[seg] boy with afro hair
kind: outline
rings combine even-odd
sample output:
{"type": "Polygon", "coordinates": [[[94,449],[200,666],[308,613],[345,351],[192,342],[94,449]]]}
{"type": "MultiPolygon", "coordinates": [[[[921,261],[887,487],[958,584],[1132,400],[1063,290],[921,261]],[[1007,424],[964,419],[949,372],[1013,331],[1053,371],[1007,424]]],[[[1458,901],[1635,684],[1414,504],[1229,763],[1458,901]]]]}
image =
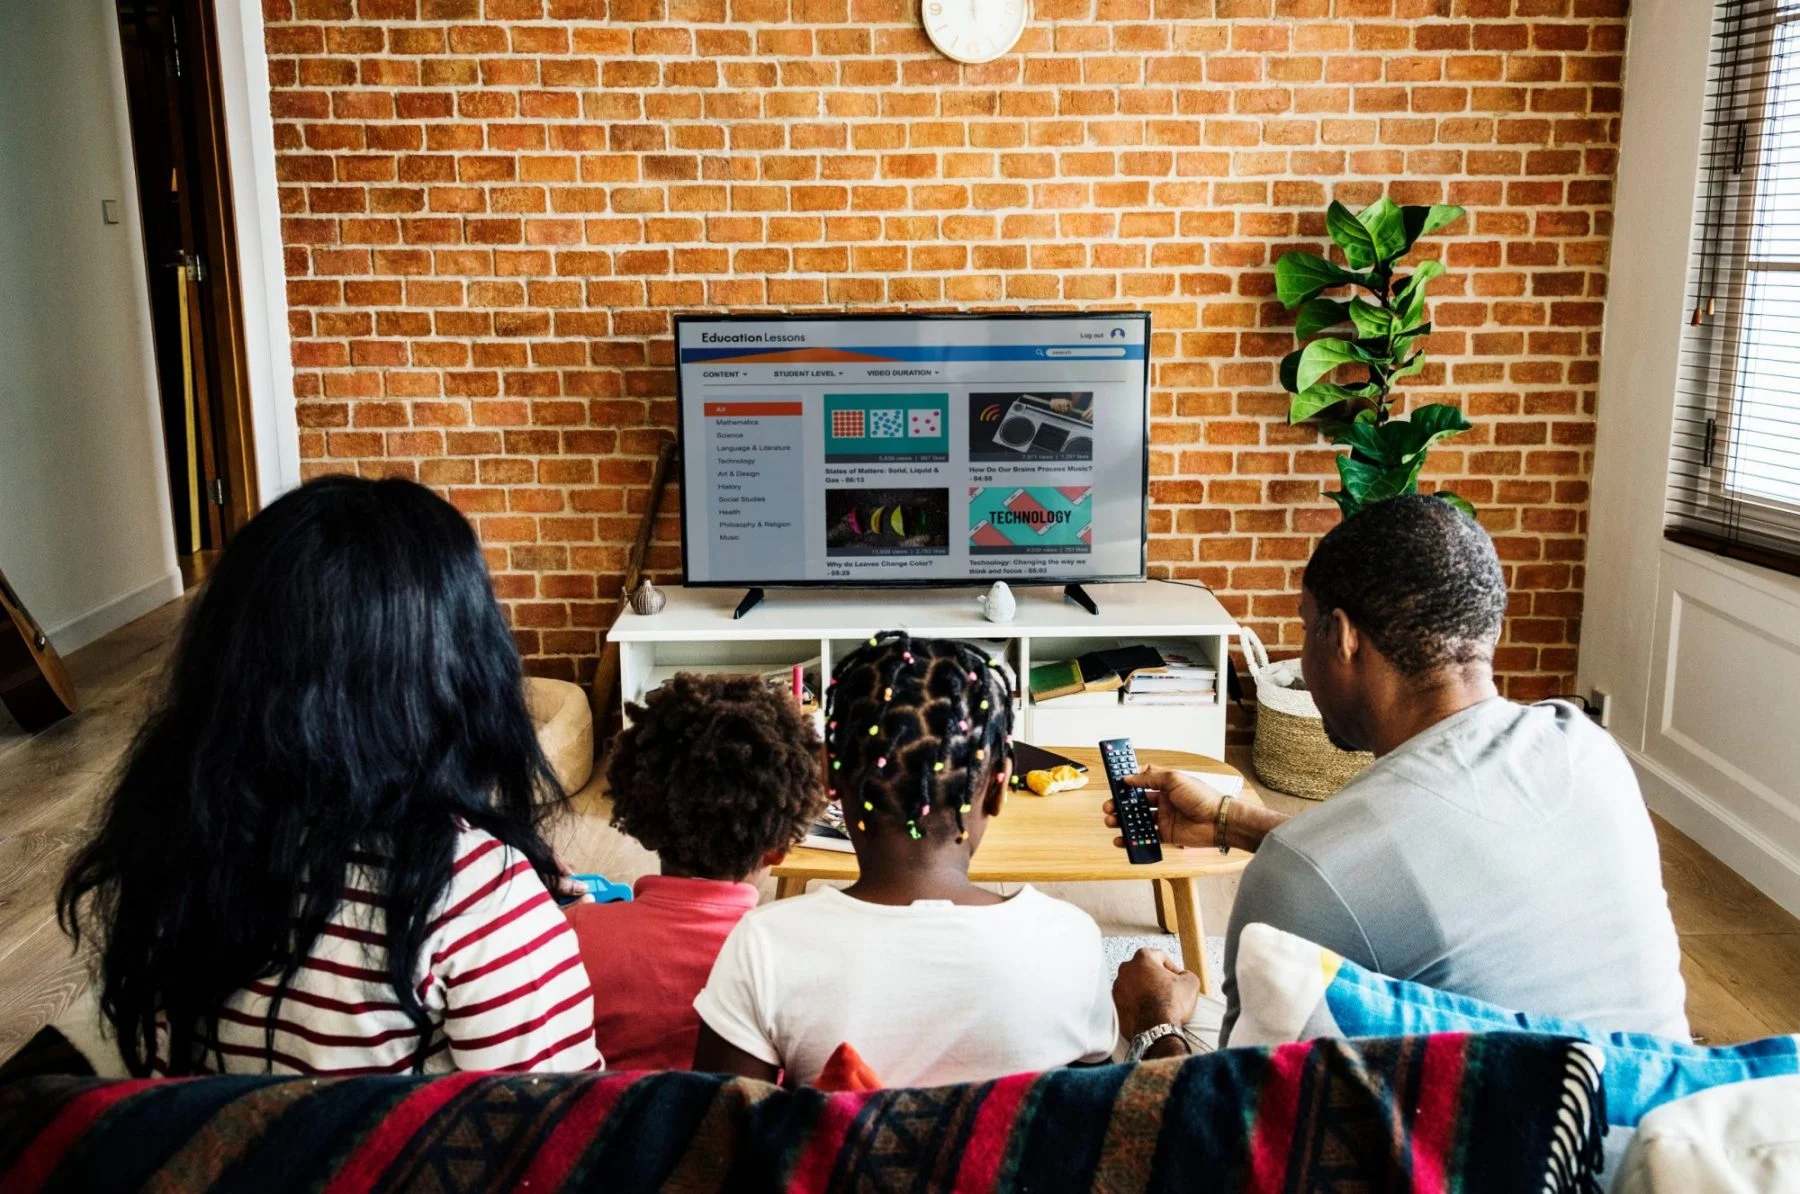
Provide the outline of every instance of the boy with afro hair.
{"type": "Polygon", "coordinates": [[[693,1005],[729,932],[759,902],[756,882],[802,838],[825,804],[820,741],[811,721],[786,693],[771,690],[759,677],[681,674],[628,708],[630,724],[615,745],[607,776],[613,805],[611,824],[659,855],[662,873],[638,879],[631,902],[573,905],[568,911],[595,994],[596,1042],[613,1070],[688,1069],[694,1053],[699,1021],[693,1005]]]}

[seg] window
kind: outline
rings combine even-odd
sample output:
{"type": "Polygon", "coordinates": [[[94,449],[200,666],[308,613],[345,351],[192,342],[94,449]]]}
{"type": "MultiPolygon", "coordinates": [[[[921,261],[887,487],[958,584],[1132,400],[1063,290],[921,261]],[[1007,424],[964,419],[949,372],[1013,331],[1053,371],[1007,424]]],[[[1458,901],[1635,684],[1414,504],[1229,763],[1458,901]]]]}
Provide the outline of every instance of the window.
{"type": "Polygon", "coordinates": [[[1800,574],[1800,0],[1720,0],[1716,8],[1689,283],[1692,316],[1682,347],[1666,524],[1670,539],[1800,574]]]}

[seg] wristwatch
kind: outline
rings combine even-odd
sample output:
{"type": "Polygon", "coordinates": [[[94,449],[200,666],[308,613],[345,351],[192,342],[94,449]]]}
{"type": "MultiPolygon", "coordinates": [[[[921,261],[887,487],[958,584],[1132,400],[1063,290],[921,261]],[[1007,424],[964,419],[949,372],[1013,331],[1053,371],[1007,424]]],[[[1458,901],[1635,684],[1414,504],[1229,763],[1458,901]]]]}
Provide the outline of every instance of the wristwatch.
{"type": "Polygon", "coordinates": [[[1182,1025],[1170,1022],[1164,1022],[1137,1034],[1132,1038],[1128,1048],[1125,1060],[1132,1063],[1141,1061],[1151,1046],[1166,1036],[1175,1035],[1181,1038],[1187,1053],[1191,1055],[1197,1052],[1194,1040],[1182,1025]]]}

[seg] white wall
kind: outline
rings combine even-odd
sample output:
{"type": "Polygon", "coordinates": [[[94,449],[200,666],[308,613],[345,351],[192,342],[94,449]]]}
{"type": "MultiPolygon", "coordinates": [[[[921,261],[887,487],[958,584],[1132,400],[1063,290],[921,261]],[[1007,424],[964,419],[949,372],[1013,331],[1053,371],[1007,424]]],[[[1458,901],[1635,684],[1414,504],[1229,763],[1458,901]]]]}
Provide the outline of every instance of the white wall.
{"type": "Polygon", "coordinates": [[[1635,0],[1630,21],[1612,260],[1599,393],[1597,442],[1580,665],[1581,687],[1607,690],[1614,702],[1612,729],[1634,761],[1650,805],[1797,915],[1800,907],[1800,581],[1664,541],[1662,527],[1680,338],[1686,326],[1685,286],[1698,171],[1712,4],[1703,0],[1635,0]]]}
{"type": "Polygon", "coordinates": [[[147,296],[118,30],[111,0],[0,0],[0,568],[60,648],[69,651],[179,594],[164,468],[147,296]],[[102,199],[119,201],[119,224],[102,223],[102,199]]]}

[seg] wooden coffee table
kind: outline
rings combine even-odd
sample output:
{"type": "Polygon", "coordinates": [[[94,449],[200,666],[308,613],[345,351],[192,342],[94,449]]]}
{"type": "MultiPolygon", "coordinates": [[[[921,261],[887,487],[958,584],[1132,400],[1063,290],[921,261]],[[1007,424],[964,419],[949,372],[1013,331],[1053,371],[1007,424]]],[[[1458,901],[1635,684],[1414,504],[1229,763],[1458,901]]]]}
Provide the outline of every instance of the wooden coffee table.
{"type": "MultiPolygon", "coordinates": [[[[1009,795],[1003,814],[990,824],[970,866],[970,879],[986,883],[1045,882],[1152,881],[1160,916],[1164,912],[1163,881],[1171,888],[1175,926],[1186,965],[1200,975],[1203,992],[1217,994],[1217,983],[1206,957],[1204,928],[1196,890],[1197,879],[1241,873],[1253,855],[1241,850],[1222,855],[1216,848],[1185,849],[1164,844],[1162,862],[1140,866],[1129,863],[1124,850],[1111,844],[1115,833],[1105,826],[1100,806],[1109,796],[1097,748],[1046,747],[1088,766],[1090,783],[1086,787],[1045,798],[1015,791],[1009,795]]],[[[860,873],[852,853],[798,847],[772,872],[778,881],[777,899],[801,894],[812,879],[854,881],[860,873]]],[[[1186,752],[1144,749],[1137,752],[1142,764],[1200,773],[1239,776],[1237,769],[1221,761],[1186,752]]],[[[1258,796],[1246,785],[1240,799],[1259,804],[1258,796]]]]}

